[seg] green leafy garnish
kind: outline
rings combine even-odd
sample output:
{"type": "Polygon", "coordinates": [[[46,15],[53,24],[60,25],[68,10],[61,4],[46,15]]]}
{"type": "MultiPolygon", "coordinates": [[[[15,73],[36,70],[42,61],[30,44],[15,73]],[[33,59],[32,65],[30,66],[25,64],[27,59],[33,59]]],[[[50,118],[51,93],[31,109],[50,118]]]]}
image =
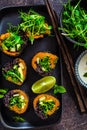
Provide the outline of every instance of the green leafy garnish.
{"type": "Polygon", "coordinates": [[[5,94],[7,93],[8,89],[0,89],[0,93],[5,94]]]}
{"type": "Polygon", "coordinates": [[[22,37],[18,35],[20,34],[14,32],[10,32],[10,36],[3,40],[2,45],[2,49],[4,50],[8,50],[12,52],[20,51],[22,47],[22,44],[25,42],[20,38],[22,37]],[[19,46],[19,47],[18,48],[18,46],[19,46]]]}
{"type": "Polygon", "coordinates": [[[0,99],[4,97],[4,95],[2,94],[0,94],[0,99]]]}
{"type": "Polygon", "coordinates": [[[81,0],[79,0],[77,4],[74,6],[75,5],[71,5],[70,0],[69,0],[67,4],[64,5],[64,10],[62,16],[62,21],[63,27],[61,28],[59,28],[59,30],[63,30],[65,32],[61,34],[67,36],[76,41],[77,44],[75,45],[82,46],[87,49],[87,11],[84,9],[80,7],[80,4],[81,0]],[[79,44],[82,43],[84,44],[79,44]]]}
{"type": "Polygon", "coordinates": [[[9,77],[10,75],[12,79],[17,82],[19,81],[23,82],[23,81],[20,76],[20,74],[17,70],[17,72],[12,71],[14,70],[10,70],[8,71],[7,72],[7,78],[9,74],[9,77]]]}
{"type": "Polygon", "coordinates": [[[55,104],[56,103],[52,100],[43,100],[39,102],[39,107],[40,105],[41,110],[43,110],[44,114],[47,114],[48,111],[53,109],[55,104]]]}
{"type": "Polygon", "coordinates": [[[45,17],[30,9],[28,13],[21,11],[19,12],[20,14],[21,19],[22,17],[22,21],[19,26],[21,30],[23,30],[28,35],[29,39],[31,42],[31,44],[33,44],[35,37],[35,36],[39,36],[45,34],[50,34],[50,30],[52,29],[52,26],[48,26],[48,25],[45,20],[45,17]]]}
{"type": "Polygon", "coordinates": [[[13,117],[14,121],[19,122],[24,122],[26,120],[22,117],[19,116],[15,116],[13,117]]]}
{"type": "Polygon", "coordinates": [[[3,98],[6,93],[7,93],[8,89],[0,89],[0,99],[3,98]]]}
{"type": "Polygon", "coordinates": [[[82,76],[87,77],[87,72],[82,76]]]}
{"type": "MultiPolygon", "coordinates": [[[[11,76],[11,78],[15,83],[19,82],[23,82],[24,80],[23,73],[22,75],[19,71],[19,66],[18,65],[14,65],[13,68],[9,69],[8,71],[3,73],[3,75],[7,80],[9,76],[10,78],[11,76]]],[[[1,70],[4,71],[4,68],[1,70]]]]}
{"type": "Polygon", "coordinates": [[[61,86],[59,86],[56,84],[55,83],[54,90],[54,94],[61,93],[65,93],[66,91],[65,87],[61,86]]]}
{"type": "Polygon", "coordinates": [[[14,94],[10,99],[10,107],[15,105],[19,108],[22,108],[24,106],[25,102],[24,98],[23,100],[22,97],[18,94],[14,94]]]}
{"type": "Polygon", "coordinates": [[[48,72],[51,70],[51,66],[50,59],[48,56],[44,57],[43,59],[39,59],[39,64],[41,67],[43,71],[48,72]]]}

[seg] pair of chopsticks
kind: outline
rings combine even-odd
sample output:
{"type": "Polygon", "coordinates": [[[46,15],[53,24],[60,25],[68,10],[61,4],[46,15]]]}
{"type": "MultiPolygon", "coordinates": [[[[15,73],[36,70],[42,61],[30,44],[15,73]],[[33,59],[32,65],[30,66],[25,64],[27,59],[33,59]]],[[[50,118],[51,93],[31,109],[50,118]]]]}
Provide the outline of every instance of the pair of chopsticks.
{"type": "Polygon", "coordinates": [[[52,8],[51,3],[50,4],[49,0],[44,0],[46,6],[50,17],[52,22],[53,27],[57,41],[62,55],[64,61],[66,66],[66,68],[68,72],[73,88],[75,93],[78,104],[81,112],[86,112],[87,108],[87,98],[85,98],[84,93],[82,88],[79,84],[75,77],[74,66],[72,58],[66,45],[60,32],[58,29],[58,20],[54,11],[52,8]]]}

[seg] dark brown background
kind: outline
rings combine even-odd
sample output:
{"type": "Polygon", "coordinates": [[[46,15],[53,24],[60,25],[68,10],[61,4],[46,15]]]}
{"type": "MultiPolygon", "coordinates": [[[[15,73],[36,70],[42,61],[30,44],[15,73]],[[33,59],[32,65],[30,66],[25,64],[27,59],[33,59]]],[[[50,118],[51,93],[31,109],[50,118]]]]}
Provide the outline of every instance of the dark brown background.
{"type": "MultiPolygon", "coordinates": [[[[65,67],[65,65],[63,62],[63,85],[66,87],[67,91],[66,93],[62,95],[62,115],[60,123],[50,128],[49,126],[49,128],[39,129],[40,130],[87,130],[87,114],[85,113],[81,114],[79,110],[75,101],[75,97],[73,91],[70,81],[70,80],[65,67]]],[[[41,4],[44,4],[43,0],[0,0],[0,9],[7,6],[12,6],[17,5],[15,6],[24,5],[41,4]]],[[[66,2],[68,0],[49,0],[52,4],[55,11],[56,11],[57,15],[59,15],[62,7],[62,4],[66,2]]],[[[1,123],[0,125],[0,130],[8,130],[8,129],[3,127],[1,123]]]]}

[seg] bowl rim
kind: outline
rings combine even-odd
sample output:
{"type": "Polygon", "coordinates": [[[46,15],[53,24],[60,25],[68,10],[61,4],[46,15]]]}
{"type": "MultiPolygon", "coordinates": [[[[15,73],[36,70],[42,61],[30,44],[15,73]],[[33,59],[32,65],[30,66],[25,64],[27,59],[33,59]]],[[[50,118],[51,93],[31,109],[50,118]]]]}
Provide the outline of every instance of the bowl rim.
{"type": "Polygon", "coordinates": [[[82,58],[86,55],[87,55],[87,50],[86,50],[82,52],[77,59],[75,65],[75,74],[76,78],[79,82],[80,84],[86,88],[87,88],[87,85],[81,78],[78,71],[78,66],[82,58]]]}

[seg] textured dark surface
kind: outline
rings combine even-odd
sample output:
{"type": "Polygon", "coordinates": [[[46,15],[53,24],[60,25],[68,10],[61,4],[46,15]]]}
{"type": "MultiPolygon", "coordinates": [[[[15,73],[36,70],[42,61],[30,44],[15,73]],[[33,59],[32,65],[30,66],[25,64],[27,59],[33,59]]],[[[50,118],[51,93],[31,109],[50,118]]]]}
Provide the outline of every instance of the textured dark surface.
{"type": "MultiPolygon", "coordinates": [[[[66,93],[62,95],[63,99],[62,97],[62,107],[63,105],[62,112],[62,117],[60,123],[50,128],[39,129],[42,130],[87,130],[87,114],[85,113],[81,114],[79,111],[79,110],[75,101],[75,97],[73,91],[70,81],[69,77],[66,70],[64,63],[63,65],[63,85],[66,87],[67,91],[66,93]]],[[[24,5],[39,4],[44,4],[43,0],[0,0],[0,8],[2,8],[8,6],[15,6],[24,5]]],[[[53,7],[58,15],[59,15],[62,7],[62,3],[58,1],[62,1],[65,2],[68,0],[50,0],[50,2],[52,2],[53,7]]],[[[8,129],[3,127],[1,123],[0,125],[0,130],[8,130],[8,129]]]]}

